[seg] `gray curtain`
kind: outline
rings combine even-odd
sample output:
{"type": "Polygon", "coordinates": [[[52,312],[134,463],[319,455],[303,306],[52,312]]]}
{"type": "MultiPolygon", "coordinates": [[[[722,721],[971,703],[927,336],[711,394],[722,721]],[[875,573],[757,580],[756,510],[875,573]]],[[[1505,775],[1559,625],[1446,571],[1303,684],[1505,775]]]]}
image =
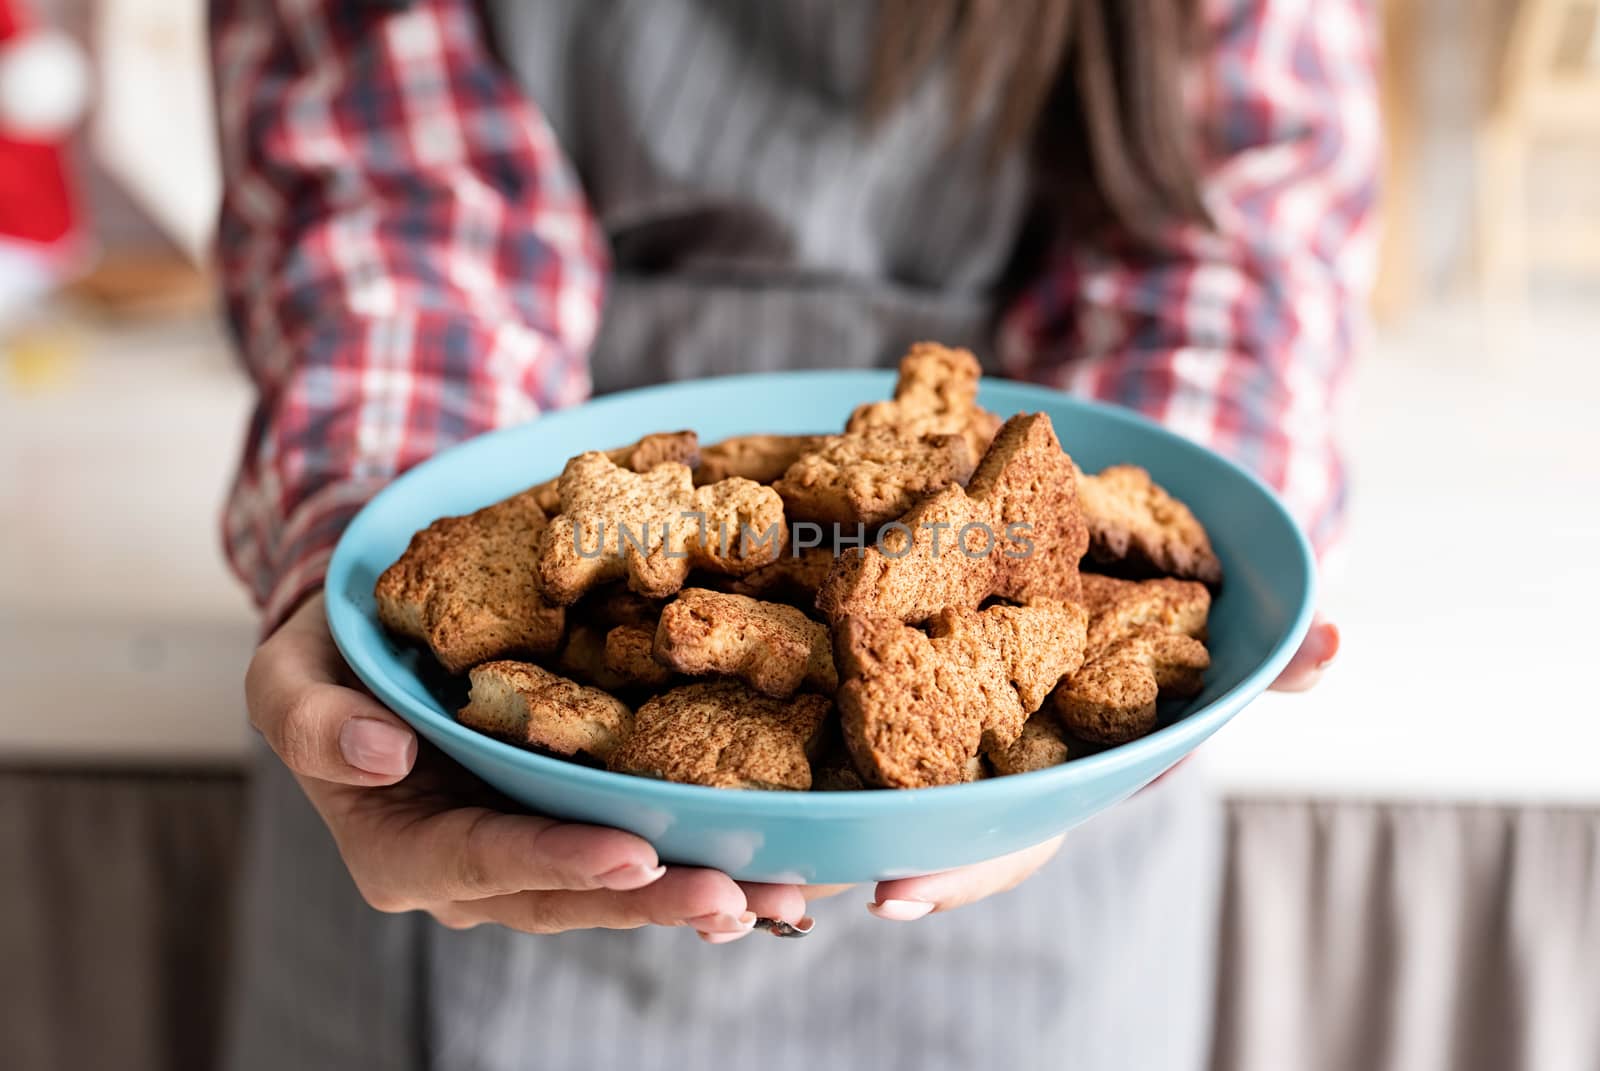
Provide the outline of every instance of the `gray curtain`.
{"type": "MultiPolygon", "coordinates": [[[[1244,800],[1231,805],[1214,1067],[1220,1071],[1594,1071],[1600,1068],[1600,810],[1244,800]]],[[[236,776],[0,771],[0,1063],[9,1071],[209,1069],[217,1043],[244,792],[236,776]]]]}

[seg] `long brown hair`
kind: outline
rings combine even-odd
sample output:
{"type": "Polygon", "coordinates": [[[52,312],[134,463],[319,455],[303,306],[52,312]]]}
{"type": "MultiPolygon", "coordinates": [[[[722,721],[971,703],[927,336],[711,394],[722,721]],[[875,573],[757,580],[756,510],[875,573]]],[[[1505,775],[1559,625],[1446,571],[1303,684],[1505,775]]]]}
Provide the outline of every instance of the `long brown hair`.
{"type": "Polygon", "coordinates": [[[990,149],[996,156],[1030,139],[1045,196],[1056,196],[1077,219],[1113,219],[1138,238],[1175,219],[1206,219],[1182,99],[1183,67],[1195,40],[1194,0],[881,0],[867,107],[873,118],[884,116],[942,56],[952,65],[956,103],[952,136],[969,129],[982,103],[994,98],[990,149]]]}

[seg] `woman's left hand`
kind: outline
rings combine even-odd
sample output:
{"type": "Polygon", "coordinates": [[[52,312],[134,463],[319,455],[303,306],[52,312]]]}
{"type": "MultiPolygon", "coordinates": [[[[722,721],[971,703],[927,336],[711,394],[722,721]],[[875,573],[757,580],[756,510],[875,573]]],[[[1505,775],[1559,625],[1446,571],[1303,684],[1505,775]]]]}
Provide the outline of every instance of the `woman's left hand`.
{"type": "MultiPolygon", "coordinates": [[[[988,861],[940,873],[879,883],[869,910],[878,917],[894,921],[910,921],[978,901],[1015,887],[1053,857],[1064,839],[1059,836],[1034,847],[988,861]]],[[[1314,686],[1338,652],[1340,641],[1338,629],[1319,615],[1290,663],[1271,687],[1279,691],[1304,691],[1314,686]]]]}
{"type": "Polygon", "coordinates": [[[1016,887],[1052,858],[1061,845],[1063,837],[1058,836],[1048,841],[1009,855],[939,873],[877,883],[875,900],[867,907],[877,917],[893,921],[913,921],[936,911],[945,911],[972,903],[1016,887]]]}

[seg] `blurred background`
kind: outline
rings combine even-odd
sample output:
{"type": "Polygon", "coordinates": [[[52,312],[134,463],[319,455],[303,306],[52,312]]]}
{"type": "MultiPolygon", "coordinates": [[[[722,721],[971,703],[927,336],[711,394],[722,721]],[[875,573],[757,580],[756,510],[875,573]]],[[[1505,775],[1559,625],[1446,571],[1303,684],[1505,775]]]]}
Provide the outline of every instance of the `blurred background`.
{"type": "MultiPolygon", "coordinates": [[[[1199,759],[1230,794],[1230,845],[1215,1068],[1600,1069],[1600,721],[1584,688],[1600,564],[1600,21],[1588,0],[1381,0],[1388,162],[1386,225],[1374,330],[1346,419],[1356,478],[1350,538],[1327,572],[1325,606],[1345,637],[1338,665],[1313,695],[1268,697],[1222,732],[1199,759]]],[[[0,110],[52,134],[60,152],[20,152],[0,136],[0,690],[0,1064],[12,1069],[209,1067],[220,1014],[241,822],[242,672],[254,642],[254,615],[220,558],[217,516],[248,414],[249,389],[232,361],[204,264],[217,191],[201,5],[194,0],[33,0],[34,29],[64,34],[20,72],[0,66],[0,110]]],[[[21,31],[0,19],[0,56],[21,31]]]]}

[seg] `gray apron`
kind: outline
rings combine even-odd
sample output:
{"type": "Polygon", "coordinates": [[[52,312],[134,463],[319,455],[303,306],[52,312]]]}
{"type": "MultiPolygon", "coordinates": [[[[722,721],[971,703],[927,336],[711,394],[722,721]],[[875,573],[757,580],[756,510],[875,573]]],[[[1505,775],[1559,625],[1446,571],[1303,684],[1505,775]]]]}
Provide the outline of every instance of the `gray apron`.
{"type": "MultiPolygon", "coordinates": [[[[533,937],[491,929],[451,932],[420,916],[380,916],[361,903],[321,823],[284,770],[266,757],[257,775],[229,1054],[230,1068],[589,1069],[1070,1067],[1077,1071],[1198,1071],[1207,1063],[1222,830],[1218,808],[1193,771],[1182,771],[1070,834],[1061,854],[1023,887],[984,903],[906,925],[879,921],[865,912],[866,888],[813,904],[817,931],[797,942],[757,934],[729,946],[705,946],[687,929],[533,937]]],[[[881,125],[860,122],[874,5],[798,0],[651,0],[629,4],[577,0],[503,1],[489,10],[503,56],[556,128],[614,248],[615,272],[591,366],[601,393],[665,379],[774,368],[884,365],[920,337],[988,349],[997,286],[1015,250],[1026,208],[1026,164],[1019,155],[988,161],[983,104],[973,133],[951,142],[946,72],[936,68],[881,125]]]]}

